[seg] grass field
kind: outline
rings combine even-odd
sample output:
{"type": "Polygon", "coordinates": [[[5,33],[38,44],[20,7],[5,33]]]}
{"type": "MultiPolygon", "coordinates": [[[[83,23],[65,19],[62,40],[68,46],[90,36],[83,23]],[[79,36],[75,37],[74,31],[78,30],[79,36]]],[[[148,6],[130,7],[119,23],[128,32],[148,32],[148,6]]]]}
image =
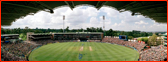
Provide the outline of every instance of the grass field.
{"type": "Polygon", "coordinates": [[[105,43],[89,42],[66,42],[64,43],[57,43],[45,45],[32,51],[29,56],[29,61],[137,61],[139,57],[139,53],[138,52],[134,50],[123,46],[111,44],[105,43]],[[83,44],[83,48],[82,46],[83,44]]]}

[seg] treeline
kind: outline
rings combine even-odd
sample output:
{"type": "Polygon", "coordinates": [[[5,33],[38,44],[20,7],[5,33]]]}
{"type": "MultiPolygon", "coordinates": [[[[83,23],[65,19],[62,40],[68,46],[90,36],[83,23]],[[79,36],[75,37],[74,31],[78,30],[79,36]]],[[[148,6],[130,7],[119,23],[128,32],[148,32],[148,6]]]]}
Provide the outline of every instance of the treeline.
{"type": "MultiPolygon", "coordinates": [[[[92,27],[84,29],[83,28],[79,29],[71,29],[70,31],[69,27],[66,27],[64,30],[64,32],[84,32],[82,31],[87,32],[99,32],[106,33],[103,35],[108,36],[116,36],[123,35],[127,35],[129,39],[131,39],[137,37],[141,37],[152,36],[153,33],[151,32],[143,32],[134,30],[132,31],[127,32],[125,31],[119,31],[110,29],[108,30],[103,31],[103,30],[101,27],[99,28],[100,27],[96,28],[92,27]]],[[[63,32],[63,29],[48,29],[50,28],[46,29],[41,29],[35,28],[37,29],[31,29],[27,27],[23,28],[25,29],[17,28],[11,29],[7,29],[1,28],[1,34],[26,34],[27,32],[42,33],[46,33],[55,32],[53,33],[63,32]]]]}

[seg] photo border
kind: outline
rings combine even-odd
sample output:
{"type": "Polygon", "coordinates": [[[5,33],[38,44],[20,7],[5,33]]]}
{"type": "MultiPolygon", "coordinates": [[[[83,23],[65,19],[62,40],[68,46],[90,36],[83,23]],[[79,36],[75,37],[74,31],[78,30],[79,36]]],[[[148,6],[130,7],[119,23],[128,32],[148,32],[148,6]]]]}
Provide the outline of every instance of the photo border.
{"type": "MultiPolygon", "coordinates": [[[[0,7],[1,7],[1,1],[167,1],[167,7],[168,7],[168,1],[167,0],[2,0],[0,1],[0,7]]],[[[30,61],[30,62],[125,62],[125,61],[30,61]]],[[[18,62],[18,61],[1,61],[1,59],[0,60],[1,62],[18,62]]],[[[154,61],[154,62],[167,62],[168,60],[167,61],[154,61]]],[[[19,62],[29,62],[29,61],[19,61],[19,62]]],[[[127,62],[137,62],[137,61],[127,61],[127,62]]],[[[143,62],[153,62],[153,61],[143,61],[143,62]]],[[[167,15],[168,15],[168,8],[167,8],[167,15]]],[[[1,21],[1,15],[0,15],[0,21],[1,21]]],[[[1,8],[0,8],[0,13],[1,13],[1,8]]],[[[0,43],[1,46],[1,43],[0,43]]],[[[167,57],[168,57],[168,54],[167,57]]],[[[168,20],[168,18],[167,19],[168,20]]],[[[1,22],[0,23],[1,24],[1,22]]],[[[168,22],[167,23],[168,24],[168,22]]],[[[0,54],[1,55],[1,53],[0,54]]],[[[1,56],[0,57],[1,58],[1,56]]],[[[167,16],[168,17],[168,16],[167,16]]],[[[1,27],[1,26],[0,26],[1,27]]],[[[167,30],[168,30],[168,29],[167,30]]],[[[1,31],[0,31],[1,32],[1,31]]],[[[168,31],[167,31],[168,32],[168,31]]],[[[0,33],[1,34],[1,33],[0,33]]],[[[1,37],[0,37],[1,38],[1,37]]],[[[167,48],[168,49],[168,48],[167,48]]],[[[0,50],[1,50],[1,49],[0,50]]]]}

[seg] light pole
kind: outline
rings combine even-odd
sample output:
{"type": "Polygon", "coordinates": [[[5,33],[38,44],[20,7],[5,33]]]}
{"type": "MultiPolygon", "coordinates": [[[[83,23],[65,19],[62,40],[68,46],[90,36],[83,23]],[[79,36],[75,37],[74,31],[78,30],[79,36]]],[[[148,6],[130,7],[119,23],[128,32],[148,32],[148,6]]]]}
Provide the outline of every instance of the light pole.
{"type": "Polygon", "coordinates": [[[105,21],[105,16],[103,14],[103,27],[104,37],[105,35],[105,24],[104,19],[105,21]]]}
{"type": "Polygon", "coordinates": [[[64,25],[65,15],[63,15],[63,34],[64,32],[64,25]]]}
{"type": "Polygon", "coordinates": [[[64,25],[65,15],[63,15],[63,43],[64,41],[64,25]]]}

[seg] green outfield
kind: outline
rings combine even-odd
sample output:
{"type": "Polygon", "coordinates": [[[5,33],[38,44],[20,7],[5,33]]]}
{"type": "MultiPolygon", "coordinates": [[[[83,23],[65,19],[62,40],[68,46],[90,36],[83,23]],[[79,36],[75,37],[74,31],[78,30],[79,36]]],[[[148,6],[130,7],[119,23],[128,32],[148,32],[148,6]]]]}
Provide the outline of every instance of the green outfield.
{"type": "Polygon", "coordinates": [[[105,43],[89,42],[66,42],[62,43],[57,43],[45,45],[32,51],[29,56],[29,61],[137,61],[139,57],[139,53],[135,50],[131,49],[130,48],[118,45],[111,44],[105,43]]]}

